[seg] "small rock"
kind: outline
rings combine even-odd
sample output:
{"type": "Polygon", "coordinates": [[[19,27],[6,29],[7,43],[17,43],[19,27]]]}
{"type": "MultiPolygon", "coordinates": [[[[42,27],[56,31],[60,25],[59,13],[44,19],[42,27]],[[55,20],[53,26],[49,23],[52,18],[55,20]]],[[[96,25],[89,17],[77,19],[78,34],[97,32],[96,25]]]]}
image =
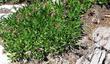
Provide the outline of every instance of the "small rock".
{"type": "Polygon", "coordinates": [[[95,30],[93,34],[93,39],[96,43],[96,47],[97,45],[103,47],[108,50],[110,50],[110,28],[106,27],[100,27],[96,29],[95,30]]]}
{"type": "Polygon", "coordinates": [[[110,28],[108,27],[99,27],[94,30],[92,35],[93,39],[91,40],[94,40],[94,44],[92,48],[93,49],[88,49],[87,53],[81,57],[81,58],[77,60],[76,64],[104,64],[102,63],[106,64],[110,64],[109,59],[110,61],[110,28]]]}
{"type": "Polygon", "coordinates": [[[6,53],[4,53],[4,47],[0,45],[0,64],[10,64],[11,62],[10,58],[8,57],[6,53]]]}

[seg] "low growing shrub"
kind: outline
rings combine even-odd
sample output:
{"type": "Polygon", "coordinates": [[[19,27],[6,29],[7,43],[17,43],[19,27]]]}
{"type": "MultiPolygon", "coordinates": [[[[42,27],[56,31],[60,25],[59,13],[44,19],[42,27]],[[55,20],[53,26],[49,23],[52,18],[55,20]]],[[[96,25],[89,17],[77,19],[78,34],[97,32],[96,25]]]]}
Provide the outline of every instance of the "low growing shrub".
{"type": "Polygon", "coordinates": [[[45,58],[49,53],[55,53],[53,54],[61,53],[65,51],[70,49],[71,47],[75,47],[75,46],[77,42],[81,36],[81,27],[80,16],[83,10],[87,9],[90,5],[90,1],[88,1],[88,0],[83,3],[80,2],[76,0],[68,0],[65,5],[63,4],[52,4],[52,2],[48,1],[42,2],[38,2],[29,6],[25,7],[24,8],[19,10],[19,11],[8,18],[3,20],[4,21],[0,21],[0,35],[3,39],[5,43],[5,48],[8,52],[12,54],[11,57],[14,60],[21,60],[25,59],[36,58],[41,60],[45,58]]]}

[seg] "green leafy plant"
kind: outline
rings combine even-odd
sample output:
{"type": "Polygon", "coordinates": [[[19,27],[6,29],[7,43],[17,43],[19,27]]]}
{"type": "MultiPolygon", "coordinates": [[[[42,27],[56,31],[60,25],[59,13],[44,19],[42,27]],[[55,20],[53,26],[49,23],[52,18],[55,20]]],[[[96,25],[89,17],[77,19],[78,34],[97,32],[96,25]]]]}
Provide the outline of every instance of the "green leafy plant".
{"type": "Polygon", "coordinates": [[[8,52],[12,54],[11,56],[13,60],[21,60],[25,59],[36,58],[41,60],[45,58],[49,53],[53,53],[56,54],[64,52],[70,49],[70,48],[74,48],[77,42],[81,36],[81,26],[80,15],[90,7],[92,2],[88,0],[81,2],[77,0],[66,0],[68,1],[64,4],[60,3],[61,4],[54,4],[50,1],[41,2],[33,3],[33,4],[23,8],[24,9],[21,9],[16,13],[12,15],[8,18],[3,20],[4,21],[0,21],[0,35],[3,39],[5,43],[5,48],[8,52]]]}
{"type": "Polygon", "coordinates": [[[70,0],[69,2],[68,0],[68,5],[66,6],[62,5],[64,4],[56,5],[52,4],[50,1],[39,3],[34,4],[29,6],[30,7],[25,7],[17,12],[17,13],[8,18],[1,22],[1,28],[3,32],[1,33],[3,38],[4,39],[6,43],[5,42],[6,49],[8,52],[16,54],[13,57],[17,59],[37,58],[40,59],[44,58],[48,53],[58,53],[62,52],[67,48],[65,47],[74,46],[75,44],[78,40],[81,35],[80,21],[79,16],[81,8],[80,7],[80,3],[78,1],[74,1],[70,0]],[[30,51],[31,53],[31,55],[26,55],[26,51],[27,52],[30,51]],[[74,4],[75,3],[77,4],[74,4]]]}

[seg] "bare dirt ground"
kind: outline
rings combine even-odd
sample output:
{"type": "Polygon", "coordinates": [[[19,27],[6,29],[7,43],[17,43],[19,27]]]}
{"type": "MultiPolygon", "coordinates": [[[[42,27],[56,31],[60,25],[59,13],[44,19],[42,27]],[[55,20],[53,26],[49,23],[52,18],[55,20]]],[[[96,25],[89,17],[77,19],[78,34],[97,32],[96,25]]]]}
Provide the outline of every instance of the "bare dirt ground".
{"type": "Polygon", "coordinates": [[[84,15],[83,14],[81,18],[84,23],[83,27],[84,33],[84,35],[85,33],[87,37],[89,41],[87,42],[89,42],[88,45],[89,43],[91,47],[92,42],[92,38],[91,35],[95,28],[100,27],[110,27],[110,9],[104,6],[100,7],[102,6],[97,5],[93,5],[84,15]]]}

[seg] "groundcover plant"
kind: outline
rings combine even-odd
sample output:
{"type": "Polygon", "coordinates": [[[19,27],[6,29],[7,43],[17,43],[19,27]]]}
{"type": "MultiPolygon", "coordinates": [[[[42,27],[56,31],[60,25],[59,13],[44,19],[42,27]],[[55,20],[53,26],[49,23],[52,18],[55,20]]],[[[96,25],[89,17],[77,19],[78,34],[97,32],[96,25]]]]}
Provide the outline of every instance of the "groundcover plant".
{"type": "Polygon", "coordinates": [[[50,53],[55,54],[59,54],[66,51],[70,50],[71,48],[75,48],[76,44],[80,38],[81,36],[81,24],[82,24],[80,20],[80,15],[90,7],[93,2],[94,1],[88,0],[83,1],[75,0],[68,0],[64,3],[65,2],[60,2],[59,4],[55,3],[54,5],[51,1],[46,1],[40,2],[42,1],[37,1],[30,5],[25,7],[12,15],[8,18],[4,19],[5,20],[0,21],[0,35],[3,39],[4,40],[4,44],[6,51],[7,51],[12,54],[11,55],[12,60],[21,60],[26,59],[28,60],[33,58],[36,59],[42,60],[50,53]]]}

